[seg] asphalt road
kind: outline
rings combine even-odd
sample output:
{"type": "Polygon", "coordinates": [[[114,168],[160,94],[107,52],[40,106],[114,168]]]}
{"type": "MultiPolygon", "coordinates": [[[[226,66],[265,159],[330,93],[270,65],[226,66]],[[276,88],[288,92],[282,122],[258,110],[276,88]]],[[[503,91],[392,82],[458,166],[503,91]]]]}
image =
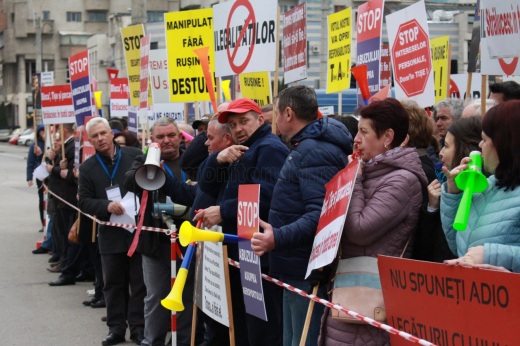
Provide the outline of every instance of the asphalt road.
{"type": "MultiPolygon", "coordinates": [[[[92,283],[78,283],[74,286],[50,287],[47,283],[58,278],[58,274],[47,272],[49,255],[34,255],[30,252],[36,247],[36,242],[43,239],[43,233],[37,232],[40,227],[36,184],[29,188],[26,181],[26,160],[28,147],[13,146],[6,143],[0,143],[0,299],[0,345],[100,345],[102,340],[108,333],[108,328],[101,318],[106,315],[106,309],[95,309],[83,306],[82,301],[90,299],[85,292],[93,287],[92,283]]],[[[134,344],[129,341],[128,331],[126,345],[134,344]]]]}

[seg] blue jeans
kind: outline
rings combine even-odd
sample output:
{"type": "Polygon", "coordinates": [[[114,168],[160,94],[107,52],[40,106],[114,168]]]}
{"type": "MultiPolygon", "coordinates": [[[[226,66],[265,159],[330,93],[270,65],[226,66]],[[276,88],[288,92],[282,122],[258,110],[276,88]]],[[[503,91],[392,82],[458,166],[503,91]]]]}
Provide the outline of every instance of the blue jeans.
{"type": "Polygon", "coordinates": [[[52,233],[52,229],[54,225],[53,219],[53,215],[48,215],[49,219],[49,221],[47,226],[47,230],[46,239],[42,242],[41,246],[46,249],[48,249],[51,251],[53,251],[53,255],[54,257],[58,257],[59,256],[55,249],[52,233]]]}
{"type": "MultiPolygon", "coordinates": [[[[283,290],[283,346],[299,346],[310,300],[288,290],[283,290]]],[[[311,321],[305,346],[316,346],[320,332],[321,318],[326,307],[315,302],[311,321]]],[[[308,281],[302,280],[297,280],[282,276],[281,275],[280,280],[290,285],[308,292],[312,291],[308,281]]],[[[317,295],[323,299],[326,295],[326,285],[319,288],[317,295]]]]}

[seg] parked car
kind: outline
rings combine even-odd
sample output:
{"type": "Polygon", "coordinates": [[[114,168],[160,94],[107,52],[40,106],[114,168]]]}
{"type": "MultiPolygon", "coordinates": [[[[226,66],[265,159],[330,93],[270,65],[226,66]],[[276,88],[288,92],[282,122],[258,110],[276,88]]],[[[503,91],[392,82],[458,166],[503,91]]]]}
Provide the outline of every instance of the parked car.
{"type": "Polygon", "coordinates": [[[17,144],[15,143],[11,143],[12,138],[18,136],[22,131],[22,129],[21,128],[17,128],[15,129],[9,134],[7,140],[8,138],[9,143],[13,144],[17,144]]]}
{"type": "Polygon", "coordinates": [[[26,131],[19,136],[17,141],[17,145],[22,145],[29,146],[33,143],[34,139],[34,131],[31,129],[27,129],[30,131],[26,131]]]}
{"type": "Polygon", "coordinates": [[[9,141],[9,143],[13,145],[17,145],[18,144],[18,140],[20,136],[27,134],[30,132],[32,133],[32,128],[29,129],[21,130],[18,134],[14,135],[9,141]]]}
{"type": "Polygon", "coordinates": [[[5,142],[9,141],[8,140],[8,136],[10,135],[11,131],[8,129],[1,129],[0,132],[0,141],[5,142]]]}

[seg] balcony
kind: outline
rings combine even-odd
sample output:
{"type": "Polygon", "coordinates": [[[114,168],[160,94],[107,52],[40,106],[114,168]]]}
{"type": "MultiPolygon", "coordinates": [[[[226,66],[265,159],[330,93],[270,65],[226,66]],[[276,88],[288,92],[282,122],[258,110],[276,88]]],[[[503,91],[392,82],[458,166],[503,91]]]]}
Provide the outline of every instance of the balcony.
{"type": "Polygon", "coordinates": [[[181,10],[185,10],[200,9],[202,6],[202,0],[181,0],[180,3],[180,8],[181,10]]]}
{"type": "Polygon", "coordinates": [[[86,11],[109,11],[110,9],[110,1],[108,0],[88,0],[84,1],[84,7],[86,11]]]}
{"type": "MultiPolygon", "coordinates": [[[[42,34],[48,34],[52,35],[54,32],[54,20],[42,20],[41,22],[42,30],[42,34]]],[[[26,33],[29,35],[33,34],[34,36],[36,33],[36,27],[33,21],[34,20],[27,20],[27,26],[26,33]]]]}

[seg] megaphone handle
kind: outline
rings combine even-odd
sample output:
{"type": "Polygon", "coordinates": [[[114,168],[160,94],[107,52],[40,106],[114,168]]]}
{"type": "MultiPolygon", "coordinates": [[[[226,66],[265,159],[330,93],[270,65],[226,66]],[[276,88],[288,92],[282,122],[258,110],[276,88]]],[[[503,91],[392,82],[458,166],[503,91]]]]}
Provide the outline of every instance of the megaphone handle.
{"type": "Polygon", "coordinates": [[[241,238],[236,235],[224,234],[224,240],[222,241],[229,243],[238,243],[240,239],[241,238]]]}
{"type": "Polygon", "coordinates": [[[460,201],[456,216],[453,225],[454,229],[459,231],[463,231],[466,229],[469,216],[472,199],[473,192],[474,188],[475,176],[474,174],[470,174],[467,179],[466,184],[461,201],[460,201]]]}

